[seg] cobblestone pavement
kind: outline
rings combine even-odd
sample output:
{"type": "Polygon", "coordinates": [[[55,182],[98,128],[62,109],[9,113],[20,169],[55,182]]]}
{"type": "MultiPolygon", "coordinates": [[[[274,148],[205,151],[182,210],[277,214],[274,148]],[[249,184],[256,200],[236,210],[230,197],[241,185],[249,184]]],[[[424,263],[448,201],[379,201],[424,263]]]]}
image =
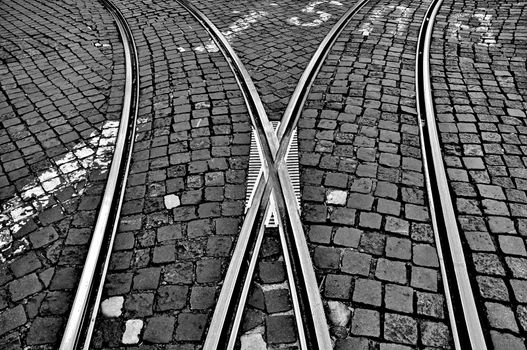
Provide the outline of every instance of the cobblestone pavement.
{"type": "Polygon", "coordinates": [[[416,112],[414,77],[416,38],[429,1],[403,1],[396,3],[380,0],[367,3],[337,41],[314,85],[299,125],[299,139],[303,210],[303,215],[313,252],[313,259],[322,287],[322,295],[327,304],[327,314],[337,349],[367,349],[452,348],[449,324],[427,204],[416,112]]]}
{"type": "MultiPolygon", "coordinates": [[[[415,100],[414,74],[416,38],[429,1],[372,0],[357,14],[334,46],[310,94],[298,128],[301,175],[303,220],[336,349],[444,349],[453,348],[425,191],[415,100]]],[[[251,130],[245,104],[229,66],[200,24],[172,0],[115,1],[131,25],[139,50],[141,95],[138,131],[121,219],[92,348],[201,349],[244,214],[251,130]]],[[[56,348],[83,261],[104,183],[121,104],[124,79],[120,40],[110,15],[98,2],[17,0],[2,4],[0,11],[0,236],[0,349],[56,348]]],[[[527,146],[525,118],[527,87],[527,4],[507,0],[499,3],[445,0],[435,28],[432,55],[434,95],[447,167],[485,328],[495,349],[523,349],[527,327],[527,253],[523,236],[527,235],[527,146]]],[[[296,83],[316,48],[334,23],[352,5],[352,1],[193,1],[222,30],[252,75],[270,118],[279,121],[296,83]]],[[[242,328],[241,349],[296,348],[298,344],[285,269],[276,230],[267,230],[242,328]]]]}
{"type": "Polygon", "coordinates": [[[353,3],[352,1],[308,0],[262,1],[243,0],[239,1],[224,1],[220,7],[216,2],[201,0],[190,1],[206,14],[226,36],[247,68],[257,88],[270,119],[280,120],[291,95],[301,75],[323,38],[336,22],[353,3]]]}
{"type": "Polygon", "coordinates": [[[0,166],[0,349],[16,349],[46,345],[54,349],[76,288],[79,269],[82,265],[105,177],[105,171],[109,163],[121,105],[124,70],[121,44],[112,18],[98,2],[21,0],[2,2],[0,10],[0,166]]]}
{"type": "Polygon", "coordinates": [[[154,348],[164,348],[170,343],[180,349],[191,349],[204,342],[204,333],[210,319],[244,212],[250,133],[249,116],[234,77],[223,55],[216,50],[196,49],[208,45],[210,38],[200,24],[187,12],[174,2],[134,3],[121,1],[116,3],[129,22],[138,45],[141,75],[140,125],[135,146],[131,171],[126,191],[121,221],[103,297],[102,313],[97,322],[93,348],[112,348],[124,345],[150,345],[154,348]]]}
{"type": "Polygon", "coordinates": [[[298,338],[289,283],[284,262],[279,235],[277,228],[267,228],[266,233],[259,256],[258,268],[254,279],[245,310],[239,340],[241,349],[251,349],[250,346],[273,349],[281,347],[298,348],[298,338]]]}
{"type": "Polygon", "coordinates": [[[525,2],[506,1],[496,2],[447,0],[439,13],[432,44],[432,75],[437,117],[447,171],[452,190],[473,283],[479,302],[479,311],[489,332],[489,342],[497,349],[525,349],[525,336],[527,329],[527,252],[525,246],[527,231],[527,125],[526,121],[527,97],[527,6],[525,2]]]}

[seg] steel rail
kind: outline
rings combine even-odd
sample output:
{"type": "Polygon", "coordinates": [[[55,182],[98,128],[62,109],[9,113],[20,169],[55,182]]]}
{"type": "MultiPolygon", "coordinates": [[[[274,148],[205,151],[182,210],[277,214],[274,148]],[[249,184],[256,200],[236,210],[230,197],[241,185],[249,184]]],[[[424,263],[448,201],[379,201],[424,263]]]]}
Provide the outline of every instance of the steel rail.
{"type": "MultiPolygon", "coordinates": [[[[290,143],[291,137],[297,125],[306,100],[310,90],[332,47],[337,39],[356,13],[366,4],[368,0],[360,0],[347,10],[341,17],[324,38],[312,57],[298,82],[285,110],[277,134],[280,144],[275,162],[280,182],[280,189],[285,202],[277,207],[285,206],[285,213],[279,216],[280,220],[290,224],[289,230],[293,233],[292,237],[280,231],[282,242],[286,242],[290,255],[297,260],[296,266],[287,267],[291,270],[295,267],[300,268],[296,271],[288,271],[289,276],[306,279],[303,281],[296,282],[303,286],[299,291],[317,313],[312,315],[317,339],[322,336],[323,342],[318,343],[318,349],[332,349],[331,339],[327,339],[328,334],[320,334],[327,329],[327,322],[315,274],[312,265],[308,246],[300,217],[298,202],[295,197],[286,162],[286,157],[290,143]],[[288,216],[289,220],[283,220],[288,216]]],[[[284,228],[284,222],[279,226],[284,228]]]]}
{"type": "Polygon", "coordinates": [[[418,39],[416,66],[416,94],[418,117],[420,128],[423,159],[428,197],[435,239],[447,304],[454,343],[457,350],[486,350],[487,348],[469,277],[457,222],[442,155],[441,147],[437,128],[430,75],[430,48],[434,21],[443,0],[434,0],[429,6],[421,27],[418,39]]]}
{"type": "Polygon", "coordinates": [[[284,146],[289,144],[292,133],[298,122],[304,105],[315,79],[319,72],[331,48],[344,29],[350,22],[355,14],[362,9],[369,0],[358,0],[353,6],[346,11],[328,33],[318,47],[299,80],[284,112],[278,132],[278,137],[281,143],[278,155],[278,159],[283,159],[284,155],[287,150],[284,146]]]}
{"type": "MultiPolygon", "coordinates": [[[[231,59],[236,65],[232,69],[241,72],[243,83],[237,78],[249,108],[249,113],[257,131],[257,137],[263,146],[264,160],[267,166],[265,170],[265,179],[261,178],[256,188],[253,203],[260,204],[270,195],[270,191],[262,191],[262,185],[268,187],[270,181],[273,186],[273,193],[277,194],[280,214],[279,220],[284,228],[284,220],[288,225],[288,231],[293,233],[292,236],[280,229],[282,242],[286,242],[289,251],[284,256],[291,254],[295,264],[286,265],[289,277],[295,277],[298,285],[303,286],[299,290],[307,301],[303,306],[311,310],[311,318],[305,314],[300,315],[295,311],[296,316],[305,319],[312,322],[311,329],[315,334],[309,337],[310,348],[329,349],[331,345],[326,319],[300,218],[298,205],[295,199],[285,160],[290,138],[295,127],[312,84],[333,44],[353,15],[365,4],[366,0],[360,1],[341,18],[325,38],[308,66],[295,90],[294,97],[295,103],[289,103],[286,116],[279,132],[279,137],[274,133],[262,106],[252,107],[247,95],[251,95],[258,105],[261,103],[250,77],[227,41],[215,26],[197,9],[183,0],[178,2],[188,9],[203,26],[209,30],[213,39],[224,54],[228,51],[231,59]],[[242,86],[249,81],[249,87],[242,86]],[[259,118],[255,119],[255,113],[259,118]]],[[[253,205],[249,209],[224,282],[205,344],[205,349],[215,349],[225,340],[221,335],[226,327],[225,323],[233,309],[232,302],[236,287],[243,278],[241,274],[242,265],[249,253],[251,236],[254,229],[254,221],[259,205],[253,205]]],[[[235,321],[229,340],[229,346],[233,346],[232,334],[236,335],[239,321],[235,321]]],[[[243,283],[243,291],[247,288],[250,278],[244,278],[243,283]]],[[[240,306],[234,313],[240,316],[240,306]]],[[[296,292],[292,289],[292,295],[296,292]]],[[[299,330],[303,327],[299,325],[299,330]]]]}
{"type": "Polygon", "coordinates": [[[136,130],[136,126],[139,103],[139,66],[137,49],[131,30],[119,9],[109,0],[100,0],[113,16],[123,43],[125,60],[125,87],[119,129],[107,181],[87,255],[75,297],[60,345],[60,350],[71,350],[80,348],[89,349],[93,327],[98,310],[102,291],[120,215],[132,154],[136,130]],[[90,312],[89,320],[85,320],[90,312]]]}
{"type": "MultiPolygon", "coordinates": [[[[244,308],[240,307],[246,304],[249,290],[253,279],[252,278],[265,232],[265,221],[271,208],[271,205],[277,201],[271,189],[269,181],[264,181],[265,171],[263,176],[259,176],[258,186],[262,188],[265,186],[265,191],[263,197],[255,196],[257,198],[256,202],[260,201],[260,208],[264,208],[261,203],[266,203],[264,212],[260,211],[260,215],[259,225],[254,225],[257,232],[256,237],[252,238],[256,241],[249,254],[245,253],[247,259],[250,259],[249,266],[243,277],[241,292],[237,300],[238,302],[235,310],[226,349],[234,349],[236,344],[238,331],[242,321],[244,308]],[[274,197],[274,202],[270,199],[274,197]]],[[[302,305],[299,301],[296,285],[289,284],[294,313],[295,321],[297,325],[298,336],[301,349],[308,349],[308,336],[304,327],[304,319],[301,309],[302,305]]],[[[281,216],[280,215],[275,218],[278,223],[279,233],[288,279],[291,282],[295,281],[293,272],[297,270],[292,266],[289,251],[283,248],[288,246],[281,216]]],[[[262,150],[258,137],[256,140],[258,151],[261,157],[262,150]]],[[[232,289],[240,282],[233,284],[223,283],[232,289]]],[[[229,299],[225,304],[232,303],[232,299],[229,299]]],[[[241,231],[243,236],[247,231],[241,231]]],[[[257,206],[250,205],[249,209],[257,206]]],[[[247,223],[246,219],[243,224],[247,223]]],[[[241,250],[238,254],[242,254],[241,250]]]]}
{"type": "MultiPolygon", "coordinates": [[[[276,171],[272,171],[279,144],[276,134],[268,118],[262,103],[250,76],[243,64],[227,40],[215,25],[199,10],[185,0],[177,0],[209,33],[216,44],[226,58],[241,90],[247,105],[249,114],[257,135],[257,140],[264,155],[264,175],[256,187],[252,205],[247,212],[235,250],[224,281],[224,286],[221,291],[204,346],[204,349],[217,349],[221,345],[229,349],[233,347],[243,309],[241,308],[251,279],[246,277],[248,272],[244,262],[250,259],[251,253],[257,254],[253,242],[260,239],[254,236],[254,231],[258,231],[263,235],[263,231],[255,226],[258,217],[258,222],[263,223],[261,214],[263,207],[263,202],[267,206],[271,192],[270,185],[275,190],[278,186],[276,171]],[[233,304],[233,300],[239,300],[238,308],[233,304]],[[230,322],[234,322],[232,327],[225,326],[230,322]],[[270,176],[272,180],[268,181],[270,176]],[[238,294],[235,298],[234,294],[238,294]]],[[[322,349],[330,342],[329,333],[326,328],[325,336],[323,331],[318,330],[316,336],[311,337],[315,342],[322,344],[322,349]]],[[[304,334],[302,321],[304,313],[297,309],[295,315],[300,337],[304,334]]],[[[315,311],[314,315],[324,316],[323,309],[320,302],[320,311],[315,311]]],[[[301,338],[301,343],[306,343],[301,338]]],[[[307,265],[312,266],[311,262],[307,265]]]]}

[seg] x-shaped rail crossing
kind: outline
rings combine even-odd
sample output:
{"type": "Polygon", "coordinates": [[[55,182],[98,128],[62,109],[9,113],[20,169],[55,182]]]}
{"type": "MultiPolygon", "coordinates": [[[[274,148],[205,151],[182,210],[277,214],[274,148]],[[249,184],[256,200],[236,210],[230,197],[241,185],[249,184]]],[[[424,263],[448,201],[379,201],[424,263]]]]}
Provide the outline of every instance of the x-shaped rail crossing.
{"type": "MultiPolygon", "coordinates": [[[[302,226],[299,209],[285,159],[287,154],[296,121],[291,123],[283,122],[276,133],[262,108],[256,116],[250,112],[263,164],[262,169],[263,173],[253,191],[252,203],[247,212],[238,242],[225,279],[224,286],[220,295],[214,317],[222,317],[222,321],[213,319],[205,347],[207,349],[210,342],[218,342],[217,332],[212,328],[217,324],[223,327],[232,302],[238,302],[228,347],[234,346],[243,311],[243,307],[249,291],[251,277],[254,271],[265,228],[263,220],[258,220],[258,215],[264,214],[263,218],[267,217],[273,201],[277,212],[276,219],[278,224],[285,262],[298,329],[301,348],[307,349],[307,341],[302,316],[311,318],[317,339],[311,339],[321,344],[331,344],[318,288],[302,226]],[[241,269],[251,245],[250,241],[254,231],[258,231],[245,277],[240,276],[241,269]],[[240,278],[245,279],[239,299],[233,297],[233,290],[228,287],[237,285],[240,278]],[[307,305],[301,305],[298,296],[299,292],[304,294],[307,305]],[[308,309],[311,316],[305,314],[308,309]]],[[[262,105],[256,93],[250,97],[262,105]]]]}
{"type": "Polygon", "coordinates": [[[254,271],[259,250],[262,242],[264,226],[263,220],[257,220],[263,209],[265,219],[271,207],[271,202],[275,203],[277,212],[276,219],[278,224],[288,278],[290,282],[291,293],[301,348],[306,349],[309,341],[320,343],[319,348],[329,348],[331,343],[322,304],[301,221],[299,209],[285,159],[287,154],[296,120],[291,120],[291,114],[283,118],[277,133],[269,120],[250,77],[240,62],[238,68],[248,89],[244,93],[247,100],[252,100],[249,110],[261,156],[263,173],[253,191],[251,205],[248,210],[238,240],[217,305],[205,345],[205,349],[216,349],[220,342],[227,341],[227,348],[234,347],[237,332],[242,318],[243,306],[249,292],[251,277],[254,271]],[[235,315],[229,338],[224,340],[219,337],[229,314],[236,307],[235,315]],[[313,325],[316,339],[307,340],[305,328],[307,326],[302,320],[307,317],[313,325]],[[240,275],[250,249],[253,249],[245,277],[240,275]],[[243,286],[238,298],[234,296],[234,288],[239,286],[240,279],[244,281],[243,286]],[[301,306],[298,293],[303,293],[307,303],[301,306]],[[254,246],[250,241],[257,230],[254,246]],[[233,307],[233,301],[239,304],[233,307]]]}
{"type": "Polygon", "coordinates": [[[251,205],[247,211],[235,249],[223,285],[203,349],[234,348],[244,309],[262,240],[265,227],[264,223],[273,202],[276,206],[276,215],[291,293],[301,349],[331,349],[332,345],[323,307],[300,216],[300,212],[287,166],[286,159],[292,135],[311,86],[334,42],[355,13],[361,9],[367,0],[359,1],[346,12],[333,27],[319,46],[301,77],[285,111],[279,127],[276,133],[269,120],[251,77],[227,40],[213,23],[199,10],[184,0],[176,0],[181,4],[208,30],[216,44],[225,56],[234,73],[246,101],[263,162],[263,173],[253,191],[251,205]]]}

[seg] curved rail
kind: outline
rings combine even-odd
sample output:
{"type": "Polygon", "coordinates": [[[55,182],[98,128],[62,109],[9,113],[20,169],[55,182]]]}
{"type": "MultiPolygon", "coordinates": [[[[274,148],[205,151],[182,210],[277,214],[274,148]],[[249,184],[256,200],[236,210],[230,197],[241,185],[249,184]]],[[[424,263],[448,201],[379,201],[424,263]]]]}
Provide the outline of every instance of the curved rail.
{"type": "Polygon", "coordinates": [[[273,130],[249,74],[224,36],[203,13],[184,0],[178,0],[206,29],[227,59],[236,77],[245,99],[265,164],[264,173],[254,190],[252,205],[248,210],[229,266],[203,349],[216,349],[222,347],[229,349],[234,347],[242,315],[264,230],[262,220],[267,212],[270,195],[276,201],[279,212],[278,220],[280,235],[284,252],[288,277],[294,284],[291,289],[301,349],[328,349],[332,347],[322,302],[319,291],[302,225],[298,206],[285,161],[293,131],[297,123],[308,93],[315,78],[335,41],[351,19],[368,0],[361,0],[346,12],[326,36],[309,63],[296,88],[286,110],[277,135],[273,130]]]}
{"type": "MultiPolygon", "coordinates": [[[[203,349],[234,348],[244,306],[247,297],[252,274],[256,263],[257,254],[263,237],[263,215],[268,209],[269,199],[273,191],[275,199],[280,186],[276,169],[274,165],[279,147],[278,139],[250,76],[243,64],[227,40],[215,25],[198,9],[184,0],[177,1],[206,29],[227,60],[241,90],[263,155],[265,173],[256,186],[253,198],[253,205],[247,211],[231,262],[225,277],[224,286],[221,291],[203,349]],[[249,264],[244,263],[249,260],[249,264]]],[[[313,321],[306,320],[312,325],[306,325],[302,316],[310,314],[317,315],[325,321],[323,308],[321,301],[304,312],[300,312],[298,300],[294,297],[295,293],[293,285],[291,289],[296,319],[302,348],[307,349],[307,343],[315,342],[326,348],[331,341],[327,329],[320,329],[313,326],[313,321]],[[306,339],[312,331],[315,335],[310,337],[311,341],[306,339]]],[[[288,267],[289,277],[292,271],[288,267]]],[[[313,266],[309,260],[308,266],[313,266]]]]}
{"type": "Polygon", "coordinates": [[[297,124],[306,100],[313,83],[321,68],[331,48],[344,29],[350,22],[355,14],[362,9],[369,0],[360,0],[345,12],[322,41],[303,73],[292,95],[284,112],[278,132],[278,139],[283,140],[279,152],[279,157],[283,158],[286,151],[285,145],[288,145],[293,131],[297,124]]]}
{"type": "Polygon", "coordinates": [[[117,7],[110,0],[100,0],[114,17],[123,42],[126,68],[125,73],[125,88],[119,129],[113,156],[107,181],[97,219],[84,266],[75,297],[61,342],[60,350],[88,349],[95,320],[99,307],[103,285],[117,228],[129,170],[135,137],[136,124],[139,102],[139,66],[137,50],[132,33],[124,17],[117,7]]]}
{"type": "Polygon", "coordinates": [[[422,24],[418,40],[416,67],[416,88],[418,119],[420,126],[423,159],[430,209],[446,298],[453,337],[456,349],[486,350],[487,348],[473,294],[466,265],[458,227],[443,161],[442,153],[437,129],[430,76],[429,55],[434,20],[443,0],[434,0],[429,7],[422,24]]]}

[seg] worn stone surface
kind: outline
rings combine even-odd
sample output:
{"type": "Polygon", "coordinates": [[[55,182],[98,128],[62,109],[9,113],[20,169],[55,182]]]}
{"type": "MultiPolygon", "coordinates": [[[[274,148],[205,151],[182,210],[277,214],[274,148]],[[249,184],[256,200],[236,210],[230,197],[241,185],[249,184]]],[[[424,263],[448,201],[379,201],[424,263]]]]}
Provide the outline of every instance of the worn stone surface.
{"type": "Polygon", "coordinates": [[[527,13],[527,6],[508,2],[502,2],[491,5],[468,1],[445,1],[439,13],[431,47],[433,59],[431,66],[433,92],[444,161],[463,240],[467,243],[465,256],[469,256],[468,262],[469,274],[476,289],[476,304],[485,329],[490,329],[492,346],[496,349],[524,349],[525,335],[518,326],[522,319],[521,304],[525,303],[525,282],[527,277],[524,273],[525,237],[527,227],[525,223],[526,187],[526,118],[527,97],[525,86],[527,71],[525,67],[526,52],[523,38],[516,37],[513,33],[526,30],[523,19],[527,13]]]}
{"type": "Polygon", "coordinates": [[[61,329],[63,322],[61,318],[53,317],[37,317],[34,321],[27,336],[26,342],[30,345],[36,345],[54,343],[60,340],[58,330],[61,329]]]}
{"type": "MultiPolygon", "coordinates": [[[[322,294],[324,300],[347,303],[354,311],[350,326],[346,329],[331,327],[332,335],[341,340],[365,336],[372,341],[357,346],[377,348],[382,344],[389,349],[393,343],[424,347],[424,334],[419,329],[421,322],[429,317],[438,322],[443,319],[445,327],[438,327],[439,337],[448,341],[445,347],[451,347],[448,320],[444,319],[446,304],[442,302],[431,305],[427,302],[417,303],[418,293],[429,293],[432,301],[444,299],[437,255],[430,217],[420,144],[420,132],[416,114],[414,77],[415,47],[419,27],[428,5],[424,2],[409,2],[373,1],[365,4],[334,45],[315,81],[300,120],[298,132],[300,155],[303,218],[310,231],[309,235],[314,263],[319,279],[324,282],[322,294]]],[[[335,348],[344,348],[345,342],[339,341],[335,348]]]]}
{"type": "Polygon", "coordinates": [[[0,261],[10,272],[0,279],[0,315],[10,317],[10,322],[1,322],[0,348],[23,348],[30,347],[57,348],[65,318],[68,314],[86,252],[110,162],[122,104],[124,71],[123,47],[111,14],[99,3],[73,2],[11,1],[0,9],[0,74],[2,78],[0,84],[0,261]],[[13,344],[10,339],[18,339],[13,344]]]}
{"type": "Polygon", "coordinates": [[[174,330],[175,319],[172,317],[158,316],[160,317],[153,317],[147,320],[145,330],[143,335],[143,339],[145,342],[157,344],[160,343],[169,343],[172,339],[172,334],[174,330]]]}
{"type": "Polygon", "coordinates": [[[11,309],[4,309],[0,315],[0,335],[3,335],[12,330],[16,328],[25,324],[27,320],[27,318],[22,305],[19,305],[11,309]]]}
{"type": "Polygon", "coordinates": [[[293,343],[296,339],[296,327],[294,324],[294,320],[292,316],[282,315],[276,315],[272,316],[268,316],[266,320],[266,327],[267,331],[266,335],[269,343],[272,344],[289,343],[293,343]]]}
{"type": "Polygon", "coordinates": [[[328,304],[330,321],[333,325],[338,326],[345,327],[348,323],[350,319],[351,315],[351,311],[348,306],[340,302],[334,301],[329,301],[328,304]]]}
{"type": "Polygon", "coordinates": [[[355,309],[353,315],[351,323],[351,328],[350,332],[354,335],[370,336],[377,337],[380,335],[380,325],[379,314],[377,311],[365,309],[355,309]]]}
{"type": "Polygon", "coordinates": [[[122,343],[127,345],[132,344],[137,344],[140,340],[139,336],[141,331],[143,327],[144,322],[141,320],[135,319],[131,319],[126,321],[125,326],[125,330],[121,339],[122,343]]]}
{"type": "MultiPolygon", "coordinates": [[[[337,349],[452,348],[425,186],[415,105],[414,66],[416,36],[428,2],[377,0],[367,3],[336,42],[315,81],[299,122],[302,220],[337,349]]],[[[103,298],[120,302],[105,306],[96,328],[94,348],[115,348],[127,344],[191,349],[202,344],[243,217],[251,124],[240,92],[225,60],[203,28],[177,4],[164,1],[133,3],[115,1],[130,23],[140,49],[141,87],[137,135],[121,218],[103,298]]],[[[121,103],[123,81],[122,48],[111,17],[101,4],[22,2],[14,1],[1,10],[0,95],[0,222],[1,235],[0,258],[8,263],[0,274],[0,317],[13,318],[13,324],[0,329],[0,347],[19,348],[36,345],[53,348],[69,308],[86,252],[104,184],[121,103]],[[52,329],[39,333],[34,327],[52,329]]],[[[495,348],[524,349],[527,294],[527,203],[525,97],[524,3],[506,1],[495,4],[445,0],[437,19],[432,46],[432,84],[443,155],[469,267],[485,327],[495,348]]],[[[225,2],[218,3],[192,0],[222,30],[248,68],[271,119],[279,120],[297,81],[321,39],[351,3],[345,1],[225,2]]],[[[257,346],[294,347],[297,342],[289,289],[277,234],[266,233],[242,327],[241,347],[250,348],[248,338],[257,346]]]]}
{"type": "Polygon", "coordinates": [[[267,345],[264,340],[261,334],[253,333],[252,334],[248,334],[240,336],[240,343],[241,341],[240,349],[243,350],[267,350],[267,345]]]}
{"type": "Polygon", "coordinates": [[[109,317],[118,317],[122,314],[122,310],[124,302],[124,298],[122,296],[118,296],[116,297],[112,297],[105,300],[101,302],[101,311],[104,316],[109,317]]]}
{"type": "MultiPolygon", "coordinates": [[[[237,236],[243,214],[250,139],[250,124],[239,88],[223,55],[207,46],[210,38],[202,26],[179,5],[167,2],[135,4],[117,1],[131,27],[138,45],[141,76],[141,88],[139,117],[132,164],[126,190],[113,260],[104,291],[111,297],[124,297],[123,315],[117,319],[119,329],[126,330],[126,320],[141,319],[144,323],[139,333],[131,325],[128,343],[194,345],[204,341],[204,333],[213,312],[218,294],[237,236]]],[[[103,322],[98,321],[95,334],[104,340],[103,322]]],[[[102,340],[96,347],[103,348],[111,344],[102,340]]]]}

